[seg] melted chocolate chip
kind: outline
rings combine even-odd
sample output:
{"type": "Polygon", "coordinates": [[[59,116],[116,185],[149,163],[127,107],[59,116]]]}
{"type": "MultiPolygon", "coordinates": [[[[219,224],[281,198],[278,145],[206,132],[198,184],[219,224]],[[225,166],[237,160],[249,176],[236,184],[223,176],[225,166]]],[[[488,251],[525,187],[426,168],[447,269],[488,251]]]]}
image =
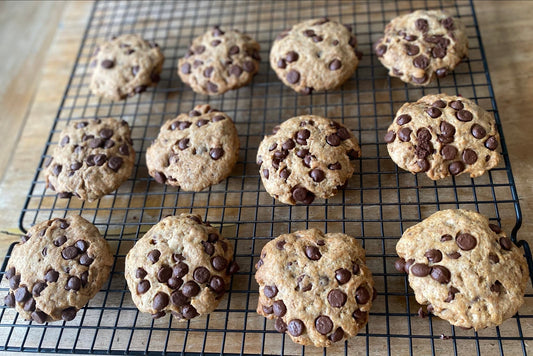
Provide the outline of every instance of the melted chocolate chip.
{"type": "Polygon", "coordinates": [[[221,158],[224,154],[224,150],[220,147],[215,147],[217,148],[211,148],[210,151],[210,156],[213,160],[217,160],[221,158]]]}
{"type": "Polygon", "coordinates": [[[506,237],[501,237],[499,241],[500,244],[503,249],[508,251],[511,250],[512,246],[512,243],[510,239],[506,237]]]}
{"type": "Polygon", "coordinates": [[[463,162],[457,161],[455,161],[450,164],[448,168],[449,172],[453,175],[456,175],[462,172],[464,169],[465,168],[463,162]]]}
{"type": "Polygon", "coordinates": [[[357,303],[361,305],[365,304],[370,300],[371,296],[366,287],[362,286],[361,285],[358,289],[357,287],[355,298],[357,303]]]}
{"type": "Polygon", "coordinates": [[[437,109],[439,108],[432,107],[430,107],[426,109],[426,113],[432,118],[437,118],[441,116],[442,114],[441,110],[437,109]]]}
{"type": "Polygon", "coordinates": [[[168,294],[167,294],[163,292],[158,292],[154,297],[153,299],[152,306],[155,310],[159,311],[165,308],[169,303],[170,298],[169,298],[168,294]]]}
{"type": "Polygon", "coordinates": [[[475,138],[480,139],[484,138],[486,135],[486,131],[482,126],[478,124],[474,124],[471,129],[471,133],[475,138]]]}
{"type": "Polygon", "coordinates": [[[160,251],[156,249],[152,250],[147,254],[147,258],[153,263],[151,264],[157,263],[161,255],[160,251]]]}
{"type": "Polygon", "coordinates": [[[451,275],[450,271],[445,267],[440,265],[436,265],[435,267],[434,265],[431,271],[431,277],[435,280],[442,284],[446,284],[450,281],[451,275]]]}
{"type": "Polygon", "coordinates": [[[442,254],[440,250],[434,249],[430,249],[423,255],[427,258],[429,262],[433,263],[437,263],[441,261],[442,259],[442,254]]]}
{"type": "Polygon", "coordinates": [[[315,246],[306,246],[305,249],[305,253],[307,257],[311,260],[319,260],[322,256],[319,249],[315,246]]]}
{"type": "Polygon", "coordinates": [[[456,242],[459,247],[460,248],[465,251],[467,251],[471,250],[476,247],[477,243],[477,241],[475,237],[468,233],[459,233],[456,237],[456,242]]]}
{"type": "Polygon", "coordinates": [[[410,141],[411,137],[410,137],[412,130],[409,128],[403,128],[398,131],[398,136],[401,141],[406,142],[410,141]]]}
{"type": "Polygon", "coordinates": [[[285,315],[287,310],[285,305],[283,301],[281,300],[275,300],[273,304],[273,312],[275,316],[281,317],[285,315]]]}
{"type": "Polygon", "coordinates": [[[328,335],[326,334],[330,333],[333,328],[333,322],[328,316],[322,315],[315,320],[315,327],[318,332],[323,335],[328,335]]]}
{"type": "Polygon", "coordinates": [[[386,143],[392,143],[395,139],[396,135],[394,131],[390,130],[392,131],[388,131],[384,137],[386,143]]]}
{"type": "Polygon", "coordinates": [[[334,289],[329,292],[327,297],[329,304],[333,307],[338,308],[342,307],[346,303],[347,297],[345,293],[338,289],[334,289]]]}
{"type": "Polygon", "coordinates": [[[301,320],[297,319],[292,319],[289,323],[287,328],[289,333],[293,336],[297,337],[298,336],[302,335],[305,329],[305,325],[301,320]]]}
{"type": "Polygon", "coordinates": [[[196,283],[193,281],[188,281],[183,285],[182,290],[183,295],[190,298],[196,296],[200,292],[200,288],[197,283],[196,283]]]}
{"type": "Polygon", "coordinates": [[[414,264],[413,264],[410,270],[410,272],[414,275],[418,277],[424,277],[428,275],[431,271],[431,267],[428,266],[428,265],[420,263],[416,263],[414,264]]]}
{"type": "Polygon", "coordinates": [[[485,147],[489,149],[490,150],[494,151],[498,146],[498,142],[496,138],[494,136],[490,136],[485,142],[485,147]]]}
{"type": "Polygon", "coordinates": [[[470,149],[465,149],[463,152],[462,157],[463,161],[467,164],[473,164],[477,161],[478,157],[475,151],[474,151],[470,149]]]}
{"type": "Polygon", "coordinates": [[[406,124],[410,122],[411,122],[412,118],[410,115],[406,114],[401,114],[403,115],[398,116],[396,120],[397,124],[401,126],[406,124]]]}
{"type": "Polygon", "coordinates": [[[300,73],[296,70],[292,69],[286,74],[286,78],[289,83],[291,84],[295,84],[299,82],[300,78],[300,73]]]}

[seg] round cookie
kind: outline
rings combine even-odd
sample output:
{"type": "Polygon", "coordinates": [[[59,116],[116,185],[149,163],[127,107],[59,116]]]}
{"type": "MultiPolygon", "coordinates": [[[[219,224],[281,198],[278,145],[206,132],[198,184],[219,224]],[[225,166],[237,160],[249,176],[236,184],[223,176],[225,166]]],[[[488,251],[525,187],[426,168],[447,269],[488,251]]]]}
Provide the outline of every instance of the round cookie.
{"type": "Polygon", "coordinates": [[[401,259],[395,262],[396,269],[409,274],[409,283],[419,304],[428,305],[428,311],[456,326],[477,330],[498,325],[515,314],[524,301],[524,295],[528,277],[528,267],[520,249],[513,243],[497,225],[491,224],[485,216],[472,211],[451,209],[437,212],[428,218],[406,230],[397,244],[396,249],[401,259]]]}
{"type": "Polygon", "coordinates": [[[270,195],[284,203],[293,205],[297,203],[311,204],[316,196],[326,199],[336,194],[337,190],[343,187],[354,171],[353,161],[361,155],[357,140],[347,127],[333,120],[313,115],[305,115],[289,119],[274,129],[274,134],[264,138],[259,147],[257,157],[257,163],[260,167],[260,175],[265,188],[270,195]]]}
{"type": "Polygon", "coordinates": [[[156,42],[149,42],[134,34],[126,34],[115,38],[97,47],[89,66],[94,68],[90,84],[90,89],[93,94],[111,100],[121,100],[128,96],[133,96],[138,93],[144,92],[149,86],[154,86],[159,82],[163,64],[165,58],[156,42]]]}
{"type": "Polygon", "coordinates": [[[9,280],[10,290],[4,301],[6,306],[15,307],[22,317],[40,323],[59,320],[69,321],[74,319],[78,310],[84,306],[97,293],[108,278],[113,262],[113,258],[106,240],[102,238],[97,228],[92,224],[80,216],[69,216],[62,219],[57,218],[37,224],[30,229],[19,244],[14,247],[6,269],[5,278],[9,280]]]}
{"type": "Polygon", "coordinates": [[[46,178],[47,187],[57,192],[60,198],[69,198],[74,195],[83,200],[94,201],[115,190],[130,176],[134,165],[135,155],[130,134],[130,129],[127,121],[111,118],[104,119],[90,119],[70,122],[66,128],[60,133],[60,142],[54,149],[52,156],[46,161],[44,173],[46,178]]]}
{"type": "Polygon", "coordinates": [[[258,43],[248,35],[242,33],[237,30],[223,32],[217,25],[204,34],[194,39],[186,55],[178,61],[178,74],[183,82],[190,86],[196,93],[208,95],[216,95],[224,93],[229,90],[237,89],[248,84],[259,69],[260,57],[259,53],[260,47],[258,43]]]}
{"type": "Polygon", "coordinates": [[[206,222],[202,223],[200,215],[182,214],[178,216],[170,216],[165,218],[151,228],[135,245],[128,253],[125,262],[125,277],[134,303],[141,312],[151,313],[154,318],[163,317],[168,311],[181,322],[212,312],[217,306],[230,282],[231,274],[237,272],[239,267],[233,260],[233,249],[230,243],[218,233],[217,229],[206,222]]]}
{"type": "Polygon", "coordinates": [[[465,26],[461,21],[439,10],[418,10],[411,13],[394,18],[385,28],[384,36],[375,42],[374,50],[379,60],[389,71],[389,76],[398,77],[403,81],[418,86],[428,85],[436,76],[441,78],[453,71],[457,64],[468,54],[468,39],[465,33],[465,26]]]}
{"type": "Polygon", "coordinates": [[[435,180],[470,172],[470,177],[478,177],[499,164],[501,156],[497,149],[499,145],[499,136],[493,116],[470,100],[459,96],[449,96],[445,94],[425,96],[413,103],[406,103],[399,109],[393,122],[389,127],[385,137],[389,154],[393,161],[401,168],[414,173],[425,172],[430,179],[435,180]]]}
{"type": "Polygon", "coordinates": [[[257,270],[255,277],[259,286],[259,297],[257,310],[259,314],[275,321],[275,327],[278,332],[286,332],[295,343],[320,347],[330,346],[333,342],[339,342],[355,335],[368,322],[368,313],[376,296],[372,275],[365,263],[365,251],[353,237],[339,233],[323,234],[319,229],[310,229],[282,235],[267,243],[262,250],[260,259],[256,265],[257,270]]]}
{"type": "Polygon", "coordinates": [[[270,54],[270,65],[282,82],[296,91],[305,94],[309,94],[313,91],[321,91],[333,89],[343,84],[355,71],[362,54],[356,50],[357,42],[356,38],[351,32],[351,26],[339,24],[326,18],[308,20],[297,24],[279,34],[272,46],[270,54]]]}
{"type": "Polygon", "coordinates": [[[146,155],[147,166],[150,174],[158,183],[181,187],[184,191],[200,191],[214,184],[218,183],[229,175],[237,162],[239,150],[239,139],[234,123],[228,115],[212,108],[208,105],[198,105],[188,114],[181,114],[176,118],[168,121],[162,126],[157,138],[147,150],[146,155]]]}

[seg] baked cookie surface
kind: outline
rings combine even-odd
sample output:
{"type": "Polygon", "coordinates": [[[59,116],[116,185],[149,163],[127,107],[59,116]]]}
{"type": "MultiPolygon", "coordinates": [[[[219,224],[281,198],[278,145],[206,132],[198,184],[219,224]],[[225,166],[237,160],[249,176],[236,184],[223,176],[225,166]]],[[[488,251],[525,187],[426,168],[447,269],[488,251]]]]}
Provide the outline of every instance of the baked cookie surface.
{"type": "Polygon", "coordinates": [[[113,260],[107,241],[102,237],[95,226],[81,217],[73,215],[62,219],[54,219],[40,223],[30,228],[20,243],[14,247],[6,269],[5,278],[9,280],[10,290],[4,301],[6,306],[13,307],[26,319],[40,323],[59,320],[69,321],[74,319],[77,313],[100,289],[109,276],[113,260]]]}
{"type": "Polygon", "coordinates": [[[337,190],[343,187],[354,171],[354,165],[352,161],[360,157],[360,150],[357,140],[346,126],[329,119],[312,115],[305,115],[288,119],[275,129],[274,134],[264,138],[259,147],[257,155],[257,162],[260,167],[260,175],[265,188],[269,194],[283,203],[293,205],[297,203],[311,204],[316,197],[328,198],[336,194],[337,190]]]}
{"type": "Polygon", "coordinates": [[[146,155],[146,160],[149,173],[158,183],[178,186],[187,191],[200,191],[214,184],[218,183],[229,175],[237,162],[239,151],[239,139],[234,123],[228,115],[212,108],[208,105],[197,105],[191,112],[182,114],[177,117],[164,123],[157,138],[147,150],[146,155]]]}
{"type": "Polygon", "coordinates": [[[216,95],[224,93],[229,90],[237,89],[248,84],[259,69],[260,57],[259,53],[260,47],[258,43],[248,35],[235,30],[223,32],[219,27],[215,26],[204,34],[194,39],[187,54],[178,61],[178,74],[183,82],[191,87],[196,93],[208,95],[216,95]]]}
{"type": "Polygon", "coordinates": [[[135,159],[135,152],[132,145],[130,128],[126,121],[111,118],[92,119],[73,121],[60,133],[59,143],[54,149],[52,155],[46,162],[44,171],[47,183],[47,187],[57,192],[60,198],[69,198],[73,195],[83,200],[94,201],[115,190],[131,175],[135,159]]]}
{"type": "Polygon", "coordinates": [[[218,233],[217,229],[202,221],[199,215],[189,214],[165,217],[144,235],[127,254],[125,265],[125,277],[134,303],[141,312],[148,312],[155,318],[163,317],[168,311],[179,321],[185,321],[212,312],[219,303],[229,285],[231,276],[239,267],[233,260],[233,248],[229,242],[218,233]]]}
{"type": "Polygon", "coordinates": [[[384,36],[374,43],[374,50],[379,60],[389,71],[389,76],[398,77],[403,81],[418,86],[428,85],[436,76],[441,78],[453,71],[458,63],[468,54],[468,39],[465,32],[465,26],[461,21],[439,10],[417,10],[417,11],[394,18],[385,28],[384,36]]]}
{"type": "Polygon", "coordinates": [[[489,220],[481,214],[466,210],[444,210],[433,214],[428,218],[406,230],[397,244],[396,249],[401,259],[395,262],[396,269],[408,273],[409,283],[419,304],[429,305],[427,310],[454,325],[477,330],[498,325],[515,314],[524,301],[524,295],[528,277],[528,267],[520,249],[513,243],[497,225],[489,224],[489,220]]]}
{"type": "Polygon", "coordinates": [[[351,33],[351,28],[326,18],[309,20],[299,23],[284,31],[277,37],[272,46],[270,54],[270,65],[282,82],[296,91],[305,94],[309,94],[313,91],[321,91],[333,89],[343,84],[356,70],[361,54],[356,48],[357,44],[356,36],[351,33]]]}
{"type": "Polygon", "coordinates": [[[259,314],[275,321],[275,327],[278,332],[287,333],[294,342],[305,345],[313,345],[319,347],[329,346],[335,342],[339,342],[355,335],[367,323],[369,310],[376,295],[372,275],[365,263],[365,251],[353,237],[339,233],[323,234],[319,229],[310,229],[282,235],[267,243],[262,250],[261,257],[256,266],[257,270],[255,277],[259,285],[259,297],[257,310],[259,314]]]}
{"type": "Polygon", "coordinates": [[[164,59],[163,53],[155,42],[149,42],[134,34],[126,34],[117,37],[97,47],[89,66],[94,69],[90,85],[90,89],[93,94],[107,99],[116,101],[145,91],[147,87],[154,86],[159,82],[164,59]]]}
{"type": "Polygon", "coordinates": [[[401,168],[414,173],[425,172],[429,178],[436,180],[469,172],[470,177],[478,177],[499,164],[501,156],[497,149],[500,139],[493,116],[471,100],[458,96],[449,96],[444,94],[422,96],[417,102],[404,104],[398,111],[394,120],[385,136],[385,140],[390,157],[401,168]]]}

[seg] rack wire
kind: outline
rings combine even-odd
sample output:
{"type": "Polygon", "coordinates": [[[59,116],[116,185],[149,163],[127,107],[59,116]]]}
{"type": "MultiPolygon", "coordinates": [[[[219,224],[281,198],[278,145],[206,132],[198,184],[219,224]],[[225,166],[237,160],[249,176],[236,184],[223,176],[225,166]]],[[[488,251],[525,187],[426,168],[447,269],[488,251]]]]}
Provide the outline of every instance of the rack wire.
{"type": "MultiPolygon", "coordinates": [[[[503,164],[479,178],[472,179],[464,175],[433,182],[423,175],[413,175],[397,168],[388,155],[383,137],[394,113],[404,102],[413,101],[426,94],[444,92],[471,98],[484,108],[494,113],[501,135],[501,127],[473,5],[464,1],[426,1],[370,2],[332,0],[324,1],[227,1],[141,2],[95,2],[70,79],[20,218],[20,228],[24,231],[37,222],[70,214],[80,214],[95,224],[111,244],[115,259],[110,279],[73,321],[37,324],[23,320],[13,309],[0,307],[0,350],[12,351],[116,354],[275,354],[293,355],[338,354],[430,354],[434,355],[527,353],[527,342],[533,339],[531,285],[526,293],[526,303],[519,313],[499,327],[476,332],[453,327],[436,317],[421,318],[417,315],[418,305],[404,275],[394,271],[395,244],[405,229],[438,210],[449,208],[464,208],[479,211],[507,230],[515,241],[522,218],[506,146],[502,135],[503,164]],[[299,346],[274,330],[272,323],[255,313],[259,290],[254,278],[254,266],[265,243],[279,234],[316,226],[326,232],[345,232],[360,239],[366,248],[368,264],[373,272],[378,292],[367,326],[354,338],[326,349],[299,346]],[[183,212],[198,212],[233,242],[240,272],[233,276],[230,289],[216,310],[208,316],[184,323],[165,317],[157,320],[138,312],[131,300],[123,274],[124,257],[136,240],[164,216],[183,212]],[[316,114],[342,121],[353,130],[361,145],[363,154],[346,188],[330,200],[318,200],[309,206],[287,206],[272,199],[263,189],[255,160],[257,148],[264,135],[280,122],[300,114],[316,114]],[[240,136],[241,147],[237,165],[228,179],[202,192],[193,193],[158,184],[148,176],[144,155],[161,124],[201,103],[208,103],[233,117],[240,136]],[[130,123],[137,156],[133,176],[115,192],[93,203],[60,199],[46,187],[42,172],[44,162],[58,141],[59,133],[71,119],[110,117],[122,117],[130,123]],[[388,21],[396,16],[420,8],[445,10],[465,22],[470,46],[469,55],[452,74],[424,88],[416,88],[389,77],[371,50],[372,43],[379,37],[388,21]],[[352,25],[364,56],[354,76],[338,90],[302,96],[283,86],[268,65],[269,47],[278,33],[297,21],[324,16],[352,25]],[[249,34],[260,43],[262,60],[259,73],[249,86],[215,97],[198,96],[181,82],[176,73],[178,59],[185,54],[191,40],[216,23],[223,28],[236,28],[249,34]],[[88,90],[90,57],[99,42],[121,33],[138,33],[159,43],[166,58],[160,82],[156,88],[122,102],[109,102],[92,96],[88,90]]],[[[527,242],[517,241],[524,248],[531,271],[531,254],[527,242]]],[[[4,278],[0,293],[5,294],[8,287],[4,278]]],[[[2,266],[2,277],[10,254],[11,248],[2,266]]]]}

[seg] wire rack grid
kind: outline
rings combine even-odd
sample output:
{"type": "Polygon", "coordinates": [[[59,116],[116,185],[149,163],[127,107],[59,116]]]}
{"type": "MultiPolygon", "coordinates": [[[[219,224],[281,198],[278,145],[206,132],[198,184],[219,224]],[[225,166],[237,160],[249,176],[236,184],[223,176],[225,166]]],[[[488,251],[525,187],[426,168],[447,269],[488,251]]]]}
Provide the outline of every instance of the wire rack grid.
{"type": "MultiPolygon", "coordinates": [[[[416,100],[426,94],[444,92],[471,98],[495,115],[500,131],[500,124],[473,4],[465,1],[402,1],[398,2],[322,1],[227,1],[142,2],[95,2],[73,71],[20,218],[20,227],[24,231],[37,222],[70,214],[80,214],[95,224],[111,244],[115,259],[110,279],[73,321],[41,325],[25,321],[12,309],[0,307],[0,350],[11,351],[119,354],[284,354],[288,355],[343,354],[430,354],[434,355],[527,353],[527,341],[533,340],[531,287],[527,290],[525,307],[499,327],[476,332],[453,327],[436,317],[419,318],[418,307],[405,276],[394,271],[395,244],[405,229],[438,210],[458,207],[479,211],[512,232],[514,241],[521,222],[521,214],[505,143],[502,136],[503,164],[479,178],[471,179],[464,175],[434,182],[422,175],[413,175],[397,168],[388,155],[383,137],[394,113],[404,102],[416,100]],[[344,232],[361,239],[367,252],[367,262],[373,272],[378,292],[367,326],[354,338],[326,349],[299,346],[274,330],[273,323],[254,313],[258,296],[254,266],[265,243],[278,234],[314,227],[327,232],[344,232]],[[181,324],[168,317],[155,320],[137,311],[131,300],[123,274],[125,256],[136,240],[164,216],[182,212],[198,212],[233,242],[237,261],[242,268],[232,279],[230,289],[216,310],[208,316],[181,324]],[[315,114],[342,121],[353,130],[361,145],[363,154],[347,187],[331,199],[315,201],[311,206],[287,206],[272,199],[262,188],[255,160],[258,145],[266,133],[285,119],[302,114],[315,114]],[[163,122],[201,103],[208,103],[232,116],[239,132],[241,144],[237,166],[224,182],[197,193],[186,192],[156,183],[147,173],[144,155],[163,122]],[[94,117],[121,117],[130,123],[137,160],[133,176],[115,192],[92,204],[75,199],[60,199],[45,187],[42,168],[61,131],[70,120],[94,117]],[[391,18],[420,8],[443,9],[465,22],[470,46],[469,55],[452,74],[424,88],[415,88],[390,77],[370,49],[391,18]],[[278,33],[296,22],[325,16],[352,25],[364,56],[354,76],[338,90],[302,96],[283,86],[269,66],[267,59],[271,43],[278,33]],[[197,95],[180,81],[176,73],[178,59],[185,54],[192,39],[217,23],[223,28],[236,28],[249,34],[260,43],[262,60],[259,73],[248,87],[216,97],[197,95]],[[121,33],[138,33],[159,43],[166,57],[160,83],[155,89],[120,102],[109,102],[92,96],[88,90],[90,57],[99,42],[121,33]]],[[[524,247],[531,270],[531,255],[527,243],[518,241],[524,247]]],[[[7,291],[5,279],[0,286],[0,294],[7,291]]],[[[10,253],[1,267],[4,272],[10,253]]]]}

